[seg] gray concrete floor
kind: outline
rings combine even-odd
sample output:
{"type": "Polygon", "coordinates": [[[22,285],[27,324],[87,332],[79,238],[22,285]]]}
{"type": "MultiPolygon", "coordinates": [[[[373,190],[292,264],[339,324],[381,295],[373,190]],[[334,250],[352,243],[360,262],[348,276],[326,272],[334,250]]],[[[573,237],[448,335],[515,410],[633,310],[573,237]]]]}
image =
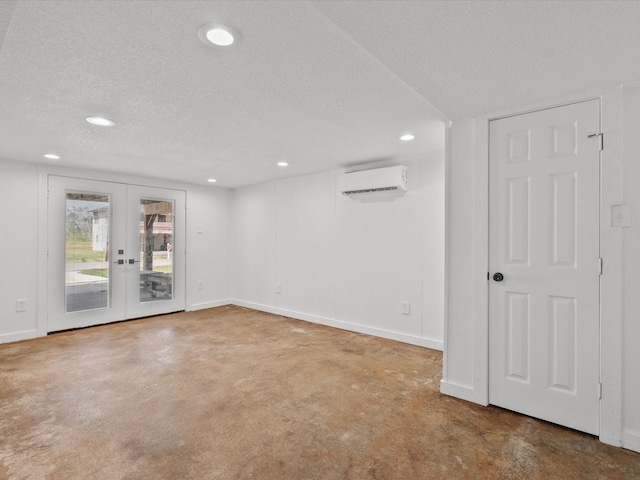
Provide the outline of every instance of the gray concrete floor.
{"type": "Polygon", "coordinates": [[[237,307],[222,307],[190,313],[181,313],[61,333],[39,339],[0,345],[0,479],[471,479],[640,479],[640,454],[602,444],[597,438],[493,407],[483,407],[439,394],[441,352],[312,324],[237,307]]]}

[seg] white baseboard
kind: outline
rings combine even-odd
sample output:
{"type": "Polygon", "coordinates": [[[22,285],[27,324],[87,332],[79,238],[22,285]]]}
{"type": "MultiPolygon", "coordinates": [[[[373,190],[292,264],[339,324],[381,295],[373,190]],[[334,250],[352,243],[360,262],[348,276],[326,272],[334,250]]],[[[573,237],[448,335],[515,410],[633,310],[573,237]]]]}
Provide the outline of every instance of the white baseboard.
{"type": "Polygon", "coordinates": [[[475,392],[472,388],[449,382],[442,380],[440,383],[440,392],[444,394],[458,398],[475,403],[479,403],[478,402],[475,397],[475,392]]]}
{"type": "Polygon", "coordinates": [[[221,300],[199,303],[191,304],[187,309],[187,311],[194,311],[223,306],[229,305],[234,303],[232,299],[225,299],[221,300]]]}
{"type": "Polygon", "coordinates": [[[5,334],[0,335],[0,344],[5,343],[15,342],[24,340],[36,338],[37,336],[37,330],[33,329],[35,330],[30,330],[5,334]]]}
{"type": "Polygon", "coordinates": [[[613,446],[618,447],[622,447],[623,445],[622,441],[620,437],[615,437],[607,436],[606,434],[602,435],[602,424],[601,426],[601,433],[599,436],[599,440],[603,443],[613,446]]]}
{"type": "Polygon", "coordinates": [[[436,350],[443,351],[443,342],[392,331],[346,322],[325,317],[308,314],[266,305],[235,299],[231,302],[239,306],[293,318],[358,333],[362,333],[424,347],[436,350]]]}
{"type": "Polygon", "coordinates": [[[622,447],[640,453],[640,434],[633,432],[628,432],[622,432],[622,447]]]}

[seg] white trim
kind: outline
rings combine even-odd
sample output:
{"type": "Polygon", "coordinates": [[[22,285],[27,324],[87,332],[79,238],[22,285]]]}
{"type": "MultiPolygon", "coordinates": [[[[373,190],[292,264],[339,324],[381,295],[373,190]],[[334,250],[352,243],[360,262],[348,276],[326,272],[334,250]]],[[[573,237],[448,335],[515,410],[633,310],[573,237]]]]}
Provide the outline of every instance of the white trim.
{"type": "Polygon", "coordinates": [[[443,351],[443,342],[426,338],[418,337],[398,332],[370,327],[328,318],[285,309],[251,302],[235,299],[232,304],[251,309],[288,317],[345,330],[379,337],[428,348],[443,351]]]}
{"type": "Polygon", "coordinates": [[[219,307],[223,306],[232,305],[234,301],[231,299],[224,299],[220,300],[205,302],[192,304],[187,307],[186,311],[196,311],[206,309],[219,307]]]}
{"type": "Polygon", "coordinates": [[[48,317],[47,304],[48,306],[48,254],[48,223],[47,219],[48,215],[48,174],[43,171],[42,165],[38,166],[38,199],[37,222],[37,316],[36,324],[37,336],[41,337],[47,335],[48,327],[47,321],[48,317]]]}
{"type": "MultiPolygon", "coordinates": [[[[38,229],[37,242],[38,254],[37,305],[37,337],[47,336],[48,330],[48,257],[47,253],[48,247],[48,180],[50,175],[95,181],[99,181],[154,188],[161,188],[185,193],[185,249],[187,241],[186,237],[187,227],[186,203],[188,194],[188,184],[158,179],[150,179],[119,174],[62,167],[52,165],[38,164],[38,208],[37,217],[38,229]]],[[[186,310],[187,294],[187,262],[185,253],[185,270],[184,301],[186,310]]]]}
{"type": "MultiPolygon", "coordinates": [[[[40,175],[46,177],[50,175],[83,179],[95,181],[101,181],[131,185],[152,187],[157,188],[164,188],[172,190],[188,190],[188,183],[154,178],[140,177],[100,171],[78,169],[45,164],[38,164],[38,170],[40,175]]],[[[223,187],[210,186],[209,188],[215,188],[229,190],[223,187]]]]}
{"type": "MultiPolygon", "coordinates": [[[[620,437],[608,437],[601,434],[599,436],[599,441],[606,444],[617,447],[623,447],[623,442],[620,437]]],[[[634,448],[626,447],[625,448],[633,449],[634,448]]]]}
{"type": "Polygon", "coordinates": [[[623,350],[623,254],[623,229],[611,227],[611,205],[623,204],[623,127],[622,123],[623,107],[623,88],[617,88],[603,94],[601,104],[601,130],[604,134],[604,149],[601,153],[601,193],[600,254],[604,262],[603,274],[600,278],[600,377],[603,393],[600,405],[600,438],[603,442],[619,446],[622,438],[623,350]]]}
{"type": "MultiPolygon", "coordinates": [[[[451,122],[447,122],[445,126],[445,143],[444,178],[444,279],[444,302],[443,319],[444,323],[443,328],[443,361],[442,378],[448,379],[448,358],[444,348],[447,344],[449,333],[449,286],[450,256],[449,242],[450,236],[450,209],[451,201],[450,196],[451,188],[450,184],[451,180],[451,161],[450,157],[451,153],[451,122]]],[[[424,288],[423,290],[423,299],[424,297],[424,288]]]]}
{"type": "MultiPolygon", "coordinates": [[[[628,432],[624,431],[626,432],[622,432],[622,441],[617,444],[611,442],[610,444],[617,446],[621,446],[624,448],[635,451],[640,453],[640,434],[633,432],[628,432]]],[[[602,439],[601,436],[601,440],[606,443],[609,443],[602,439]]]]}
{"type": "Polygon", "coordinates": [[[545,110],[551,109],[602,98],[602,91],[575,96],[567,97],[556,102],[543,102],[530,105],[524,108],[512,108],[492,113],[491,115],[481,116],[480,119],[497,120],[508,117],[527,114],[545,110]]]}
{"type": "Polygon", "coordinates": [[[474,266],[473,329],[474,333],[473,344],[473,378],[474,402],[487,406],[489,402],[489,304],[487,275],[489,264],[489,117],[484,117],[475,123],[474,134],[475,157],[474,166],[474,266]]]}
{"type": "Polygon", "coordinates": [[[475,403],[479,403],[475,401],[476,392],[471,388],[453,383],[442,380],[440,383],[440,393],[448,395],[458,398],[475,403]]]}
{"type": "MultiPolygon", "coordinates": [[[[606,271],[601,278],[601,298],[600,313],[601,331],[600,350],[601,360],[600,375],[604,393],[601,403],[600,434],[601,441],[614,445],[620,445],[622,418],[622,266],[623,245],[621,229],[610,228],[610,206],[623,203],[622,156],[622,119],[623,103],[622,88],[616,88],[596,98],[600,100],[602,131],[606,138],[605,148],[602,153],[601,186],[601,257],[605,259],[606,271]]],[[[482,176],[484,166],[488,172],[489,159],[488,142],[486,134],[476,136],[476,150],[480,156],[476,157],[475,165],[479,168],[475,176],[477,190],[488,191],[488,180],[482,176]],[[487,149],[479,144],[487,140],[487,149]]],[[[543,106],[533,109],[519,109],[510,113],[506,112],[496,116],[484,117],[478,123],[483,125],[487,133],[489,120],[516,114],[524,114],[548,108],[553,108],[593,99],[587,98],[577,99],[554,105],[543,106]]],[[[476,291],[474,306],[477,313],[483,308],[488,308],[488,299],[484,304],[484,296],[476,291]]],[[[476,362],[475,388],[489,388],[478,369],[476,362]]],[[[476,266],[480,265],[489,252],[476,245],[476,266]]],[[[488,314],[485,314],[483,322],[476,322],[474,328],[485,328],[488,334],[488,314]]],[[[474,357],[475,362],[488,360],[488,345],[485,356],[478,354],[474,357]]],[[[480,333],[476,333],[476,347],[482,348],[484,339],[479,339],[480,333]]],[[[481,204],[475,219],[480,215],[486,216],[481,204]]],[[[476,196],[476,208],[478,208],[478,196],[476,196]]],[[[481,231],[483,241],[485,231],[481,231]]]]}
{"type": "Polygon", "coordinates": [[[14,332],[0,335],[0,344],[8,343],[31,339],[35,338],[39,336],[37,330],[29,330],[18,332],[14,332]]]}
{"type": "MultiPolygon", "coordinates": [[[[473,319],[473,388],[443,381],[440,388],[443,393],[481,404],[488,404],[488,287],[486,280],[489,256],[488,251],[488,186],[489,154],[488,127],[491,120],[596,99],[601,101],[602,130],[605,135],[605,148],[602,154],[601,233],[601,255],[604,259],[606,267],[601,283],[601,378],[604,393],[601,405],[600,440],[605,443],[620,446],[622,437],[630,449],[640,449],[639,436],[622,432],[622,273],[622,230],[610,228],[610,206],[623,203],[622,192],[622,125],[623,95],[622,86],[605,92],[600,96],[571,98],[562,103],[537,105],[529,108],[512,109],[476,119],[473,138],[475,155],[473,164],[474,172],[474,282],[473,303],[475,315],[473,319]]],[[[447,175],[446,182],[448,192],[451,180],[447,175]]],[[[446,256],[447,266],[446,274],[448,279],[449,258],[446,256]]],[[[443,375],[446,379],[446,355],[443,375]]],[[[448,332],[445,324],[445,346],[448,332]]],[[[447,245],[450,233],[447,226],[447,245]]],[[[463,119],[458,125],[469,122],[463,119]]]]}

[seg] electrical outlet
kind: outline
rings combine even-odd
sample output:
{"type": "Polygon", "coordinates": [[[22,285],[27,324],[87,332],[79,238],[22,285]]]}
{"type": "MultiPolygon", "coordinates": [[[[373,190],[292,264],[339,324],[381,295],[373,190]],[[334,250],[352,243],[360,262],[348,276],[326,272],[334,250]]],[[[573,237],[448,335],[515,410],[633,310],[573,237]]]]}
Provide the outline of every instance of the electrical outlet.
{"type": "Polygon", "coordinates": [[[281,292],[281,286],[280,284],[276,284],[275,288],[275,292],[276,294],[280,294],[281,292]]]}
{"type": "Polygon", "coordinates": [[[16,302],[16,312],[26,312],[27,310],[27,299],[17,299],[16,302]]]}
{"type": "Polygon", "coordinates": [[[203,282],[204,281],[201,280],[197,281],[197,290],[203,290],[203,282]]]}
{"type": "Polygon", "coordinates": [[[401,304],[401,313],[404,315],[410,315],[411,303],[407,301],[403,301],[401,304]]]}

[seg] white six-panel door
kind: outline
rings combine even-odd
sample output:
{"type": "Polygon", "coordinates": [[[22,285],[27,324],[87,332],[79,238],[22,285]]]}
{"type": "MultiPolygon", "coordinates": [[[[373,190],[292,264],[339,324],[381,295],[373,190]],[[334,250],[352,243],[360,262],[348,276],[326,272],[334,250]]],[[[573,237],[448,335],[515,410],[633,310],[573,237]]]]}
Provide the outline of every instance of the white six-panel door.
{"type": "Polygon", "coordinates": [[[489,295],[489,400],[492,404],[593,434],[599,433],[599,176],[600,147],[599,134],[599,102],[595,100],[556,108],[490,121],[490,264],[489,295]]]}

